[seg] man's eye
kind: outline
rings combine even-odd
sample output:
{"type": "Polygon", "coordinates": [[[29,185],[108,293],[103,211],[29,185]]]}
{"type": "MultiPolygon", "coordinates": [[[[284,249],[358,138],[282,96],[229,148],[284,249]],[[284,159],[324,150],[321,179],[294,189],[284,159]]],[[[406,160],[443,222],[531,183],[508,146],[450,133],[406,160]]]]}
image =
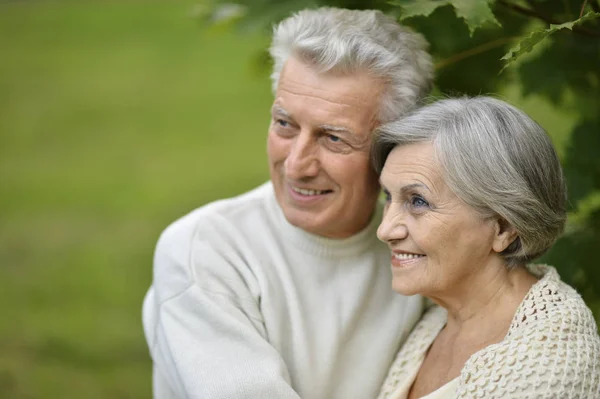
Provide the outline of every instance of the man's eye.
{"type": "Polygon", "coordinates": [[[289,126],[289,122],[285,120],[280,119],[276,119],[275,122],[275,123],[281,127],[286,128],[289,126]]]}
{"type": "Polygon", "coordinates": [[[354,149],[346,141],[338,136],[326,133],[320,135],[320,140],[326,148],[330,151],[334,153],[339,153],[346,154],[352,151],[354,149]]]}

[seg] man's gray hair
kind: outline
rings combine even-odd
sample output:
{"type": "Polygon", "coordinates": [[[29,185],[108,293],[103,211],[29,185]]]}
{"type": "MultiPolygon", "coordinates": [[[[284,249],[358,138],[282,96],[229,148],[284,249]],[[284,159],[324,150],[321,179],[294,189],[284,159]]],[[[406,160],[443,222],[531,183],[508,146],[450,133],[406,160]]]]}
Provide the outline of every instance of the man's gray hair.
{"type": "Polygon", "coordinates": [[[378,116],[381,123],[393,120],[414,107],[431,89],[433,77],[432,59],[427,50],[428,44],[422,36],[397,23],[394,19],[377,10],[352,10],[333,8],[320,8],[301,11],[275,25],[270,53],[274,61],[274,69],[272,74],[273,92],[277,87],[280,75],[284,65],[289,58],[293,57],[314,67],[320,72],[328,72],[351,73],[357,71],[366,71],[386,84],[386,90],[383,94],[378,116]]]}
{"type": "Polygon", "coordinates": [[[523,112],[504,102],[490,97],[465,98],[442,100],[414,111],[404,118],[379,127],[376,131],[373,147],[373,157],[376,170],[380,173],[390,152],[396,146],[424,142],[432,142],[446,182],[455,194],[484,217],[497,217],[515,228],[518,237],[502,254],[509,266],[522,265],[540,256],[550,248],[563,231],[566,218],[566,189],[561,166],[553,146],[545,130],[523,112]]]}

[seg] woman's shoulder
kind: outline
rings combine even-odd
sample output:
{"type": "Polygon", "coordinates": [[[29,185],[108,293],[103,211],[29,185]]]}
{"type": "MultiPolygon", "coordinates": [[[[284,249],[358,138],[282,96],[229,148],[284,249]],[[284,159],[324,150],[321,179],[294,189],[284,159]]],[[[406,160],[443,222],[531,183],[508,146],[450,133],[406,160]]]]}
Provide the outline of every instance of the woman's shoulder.
{"type": "Polygon", "coordinates": [[[380,392],[378,399],[390,398],[403,383],[405,379],[410,378],[420,367],[428,349],[447,321],[447,313],[445,309],[437,305],[431,305],[425,312],[410,334],[398,353],[390,369],[380,392]]]}
{"type": "Polygon", "coordinates": [[[460,397],[470,397],[473,392],[483,390],[487,396],[495,390],[508,394],[517,392],[534,397],[557,397],[600,398],[600,340],[594,318],[581,297],[574,289],[561,281],[556,270],[550,266],[540,265],[531,265],[527,268],[541,279],[532,287],[517,310],[505,339],[474,354],[467,362],[461,373],[460,397]]]}
{"type": "Polygon", "coordinates": [[[543,332],[548,336],[559,338],[564,338],[571,335],[575,336],[579,334],[590,334],[597,337],[597,327],[592,313],[576,290],[562,281],[555,268],[545,265],[528,265],[528,269],[540,279],[533,285],[521,303],[514,316],[506,338],[510,339],[514,336],[526,335],[534,332],[543,332]]]}

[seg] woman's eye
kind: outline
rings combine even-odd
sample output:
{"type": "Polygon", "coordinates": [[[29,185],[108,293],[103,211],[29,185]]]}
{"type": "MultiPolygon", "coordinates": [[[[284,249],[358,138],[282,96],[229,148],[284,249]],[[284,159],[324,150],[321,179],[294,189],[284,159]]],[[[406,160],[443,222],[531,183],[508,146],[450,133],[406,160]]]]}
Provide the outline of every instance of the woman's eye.
{"type": "Polygon", "coordinates": [[[411,206],[419,208],[422,207],[428,207],[429,205],[429,203],[424,199],[421,196],[415,195],[411,197],[410,202],[411,206]]]}

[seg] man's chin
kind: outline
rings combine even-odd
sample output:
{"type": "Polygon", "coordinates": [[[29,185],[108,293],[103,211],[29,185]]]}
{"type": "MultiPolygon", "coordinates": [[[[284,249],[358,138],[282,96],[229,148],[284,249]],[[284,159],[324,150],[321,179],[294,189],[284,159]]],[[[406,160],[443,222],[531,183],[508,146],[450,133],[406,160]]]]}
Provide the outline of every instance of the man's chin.
{"type": "Polygon", "coordinates": [[[283,206],[283,212],[286,220],[292,225],[307,232],[317,235],[326,236],[327,228],[328,223],[317,222],[319,216],[312,212],[302,211],[289,206],[283,206]]]}

